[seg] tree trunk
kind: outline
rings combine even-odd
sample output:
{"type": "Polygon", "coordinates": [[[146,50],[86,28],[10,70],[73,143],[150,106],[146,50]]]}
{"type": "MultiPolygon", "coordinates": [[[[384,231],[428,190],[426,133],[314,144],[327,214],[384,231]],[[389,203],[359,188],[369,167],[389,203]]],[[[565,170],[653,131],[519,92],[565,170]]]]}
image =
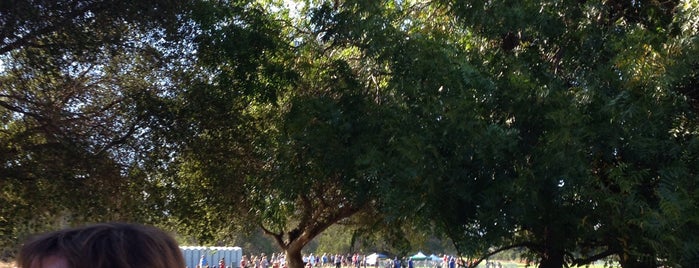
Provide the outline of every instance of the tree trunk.
{"type": "Polygon", "coordinates": [[[286,263],[288,268],[304,268],[304,265],[301,252],[301,248],[299,247],[289,247],[285,250],[286,258],[286,263]]]}
{"type": "Polygon", "coordinates": [[[541,268],[562,268],[564,265],[564,256],[563,251],[557,250],[551,250],[545,253],[543,255],[538,267],[541,268]]]}

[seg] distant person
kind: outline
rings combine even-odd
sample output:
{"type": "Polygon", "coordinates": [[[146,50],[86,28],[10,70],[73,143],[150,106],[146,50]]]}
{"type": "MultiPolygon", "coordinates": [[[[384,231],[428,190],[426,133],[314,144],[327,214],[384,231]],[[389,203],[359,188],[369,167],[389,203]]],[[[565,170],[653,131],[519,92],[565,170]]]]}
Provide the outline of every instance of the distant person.
{"type": "Polygon", "coordinates": [[[329,261],[329,257],[328,259],[327,253],[323,253],[323,255],[321,257],[321,261],[322,265],[320,266],[325,267],[326,267],[329,261]]]}
{"type": "Polygon", "coordinates": [[[278,255],[279,261],[279,263],[281,268],[285,268],[287,267],[286,262],[286,256],[284,254],[280,254],[278,255]]]}
{"type": "Polygon", "coordinates": [[[397,255],[394,259],[393,263],[393,267],[396,268],[401,268],[401,262],[398,258],[397,255]]]}
{"type": "Polygon", "coordinates": [[[200,257],[199,266],[201,268],[207,268],[208,266],[208,262],[206,258],[205,259],[205,255],[203,255],[200,257]]]}
{"type": "Polygon", "coordinates": [[[260,267],[263,268],[267,268],[269,267],[269,263],[266,255],[264,254],[266,253],[262,253],[260,257],[260,267]]]}
{"type": "Polygon", "coordinates": [[[225,263],[225,258],[221,258],[223,259],[219,260],[219,264],[218,267],[221,268],[226,268],[225,263]]]}
{"type": "Polygon", "coordinates": [[[335,258],[334,263],[335,261],[335,267],[337,268],[341,268],[342,262],[342,258],[338,253],[336,256],[335,254],[335,258]]]}
{"type": "Polygon", "coordinates": [[[250,263],[246,255],[243,255],[240,261],[240,268],[248,268],[250,264],[250,263]]]}
{"type": "Polygon", "coordinates": [[[47,233],[36,236],[24,243],[20,250],[17,260],[17,267],[22,268],[165,268],[179,268],[187,266],[177,242],[169,235],[156,227],[135,224],[119,223],[101,223],[83,227],[66,229],[47,233]]]}

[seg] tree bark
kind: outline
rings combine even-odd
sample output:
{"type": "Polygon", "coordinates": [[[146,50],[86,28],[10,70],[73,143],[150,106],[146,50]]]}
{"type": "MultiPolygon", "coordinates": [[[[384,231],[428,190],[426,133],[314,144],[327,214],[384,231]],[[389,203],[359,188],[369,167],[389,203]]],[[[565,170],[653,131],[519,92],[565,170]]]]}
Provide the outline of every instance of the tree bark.
{"type": "Polygon", "coordinates": [[[541,268],[562,268],[564,265],[564,252],[559,250],[548,250],[545,255],[544,253],[538,267],[541,268]]]}
{"type": "Polygon", "coordinates": [[[304,268],[304,265],[301,252],[307,243],[316,235],[315,233],[311,234],[308,230],[306,230],[292,240],[287,242],[286,247],[283,247],[286,255],[286,262],[288,268],[304,268]]]}
{"type": "Polygon", "coordinates": [[[302,268],[305,266],[304,265],[301,252],[301,248],[294,247],[293,249],[288,247],[285,251],[286,257],[286,263],[288,268],[302,268]]]}

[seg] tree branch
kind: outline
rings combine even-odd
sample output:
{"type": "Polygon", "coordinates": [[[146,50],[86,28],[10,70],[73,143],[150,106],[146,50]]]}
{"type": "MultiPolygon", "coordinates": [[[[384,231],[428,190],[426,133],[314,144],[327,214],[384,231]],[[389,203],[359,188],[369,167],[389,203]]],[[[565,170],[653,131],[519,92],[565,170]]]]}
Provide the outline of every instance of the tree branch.
{"type": "Polygon", "coordinates": [[[469,265],[466,266],[469,268],[474,268],[478,266],[483,260],[487,259],[491,256],[503,251],[515,248],[520,248],[522,247],[532,249],[537,248],[541,248],[541,245],[536,244],[531,242],[524,242],[520,243],[514,244],[508,246],[502,247],[486,254],[484,255],[479,259],[475,262],[469,265]]]}
{"type": "Polygon", "coordinates": [[[263,224],[259,224],[260,227],[263,231],[266,234],[273,237],[278,244],[279,245],[283,247],[289,245],[283,242],[283,234],[281,233],[277,233],[273,232],[265,227],[264,226],[263,224]]]}
{"type": "Polygon", "coordinates": [[[105,7],[102,2],[96,2],[79,9],[74,10],[62,16],[62,19],[52,24],[46,25],[45,27],[32,31],[26,35],[25,35],[20,38],[0,46],[0,54],[4,54],[15,49],[22,48],[20,47],[31,45],[34,40],[40,37],[56,30],[70,23],[73,19],[86,13],[90,11],[95,12],[105,7]]]}
{"type": "Polygon", "coordinates": [[[589,264],[593,262],[609,256],[619,253],[614,250],[610,249],[608,249],[604,251],[595,255],[585,258],[577,258],[573,259],[573,263],[571,263],[575,266],[581,266],[589,264]]]}

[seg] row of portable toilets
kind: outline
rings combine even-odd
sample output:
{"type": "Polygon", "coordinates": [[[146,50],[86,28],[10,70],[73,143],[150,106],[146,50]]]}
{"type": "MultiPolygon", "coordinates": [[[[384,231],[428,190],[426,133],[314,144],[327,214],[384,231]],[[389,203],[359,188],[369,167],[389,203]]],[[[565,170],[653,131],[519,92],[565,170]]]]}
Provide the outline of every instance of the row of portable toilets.
{"type": "MultiPolygon", "coordinates": [[[[212,268],[214,267],[218,268],[219,261],[223,259],[226,267],[234,268],[238,268],[243,253],[241,247],[214,247],[192,246],[182,246],[181,248],[187,268],[196,268],[200,266],[201,257],[204,256],[207,265],[212,268]]],[[[199,268],[205,268],[204,266],[199,268]]]]}

